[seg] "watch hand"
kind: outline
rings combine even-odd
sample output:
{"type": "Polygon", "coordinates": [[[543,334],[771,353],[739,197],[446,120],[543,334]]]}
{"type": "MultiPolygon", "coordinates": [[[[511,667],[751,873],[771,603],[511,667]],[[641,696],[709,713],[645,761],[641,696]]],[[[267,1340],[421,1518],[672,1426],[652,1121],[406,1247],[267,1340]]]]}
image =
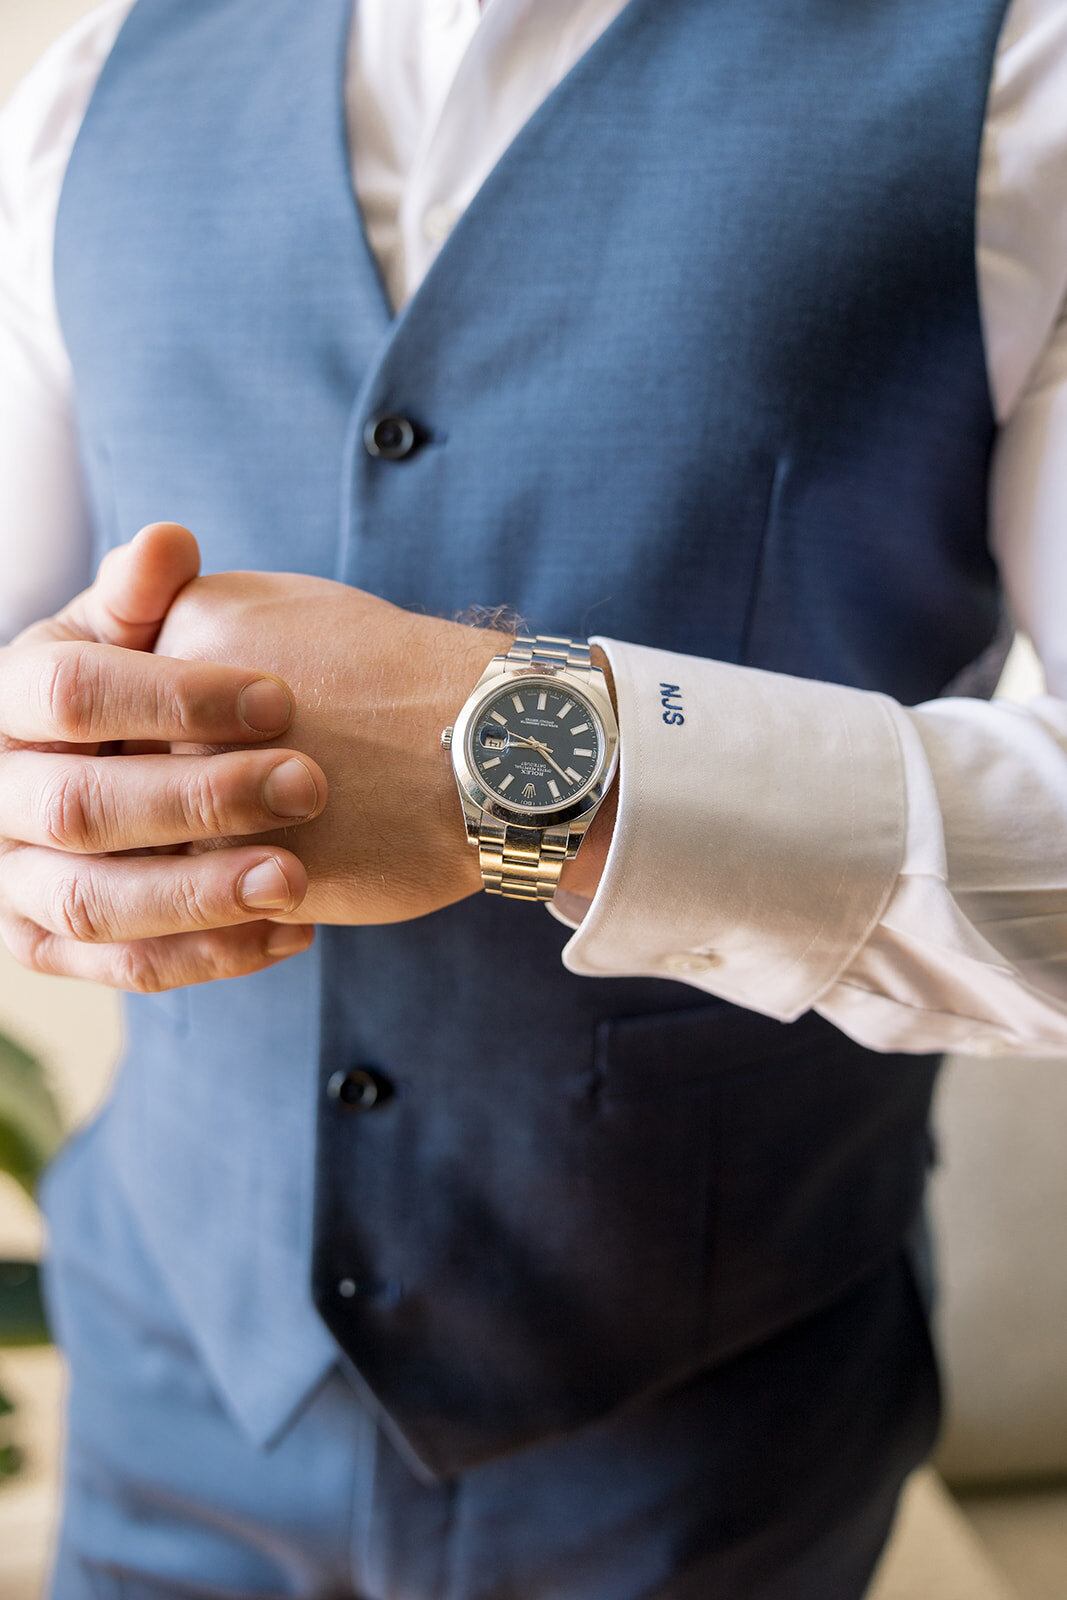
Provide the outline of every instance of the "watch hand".
{"type": "Polygon", "coordinates": [[[525,737],[514,734],[509,731],[509,742],[512,744],[523,744],[535,749],[539,753],[547,755],[549,747],[545,746],[542,742],[531,737],[525,737]]]}
{"type": "Polygon", "coordinates": [[[555,761],[548,746],[541,740],[528,736],[524,737],[514,734],[509,729],[509,742],[513,744],[523,744],[529,746],[553,767],[569,786],[573,787],[574,781],[555,761]]]}
{"type": "Polygon", "coordinates": [[[538,741],[531,740],[530,742],[538,753],[555,769],[568,785],[573,786],[574,781],[555,761],[545,745],[538,741]]]}

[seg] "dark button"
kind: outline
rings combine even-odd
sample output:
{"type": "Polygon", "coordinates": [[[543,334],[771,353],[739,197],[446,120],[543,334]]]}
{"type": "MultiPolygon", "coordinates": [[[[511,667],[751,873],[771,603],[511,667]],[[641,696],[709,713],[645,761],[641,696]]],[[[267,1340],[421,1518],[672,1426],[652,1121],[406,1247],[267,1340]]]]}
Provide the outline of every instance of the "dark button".
{"type": "Polygon", "coordinates": [[[385,1307],[390,1307],[400,1303],[404,1297],[403,1286],[398,1281],[371,1277],[358,1277],[346,1276],[338,1279],[335,1285],[337,1295],[344,1300],[358,1299],[378,1302],[385,1307]]]}
{"type": "Polygon", "coordinates": [[[409,456],[416,448],[418,441],[414,425],[407,417],[390,414],[370,419],[366,424],[363,437],[366,450],[373,457],[391,461],[399,461],[409,456]]]}
{"type": "Polygon", "coordinates": [[[331,1076],[327,1084],[327,1095],[345,1111],[364,1112],[374,1109],[388,1099],[392,1092],[392,1087],[388,1080],[374,1068],[361,1066],[347,1071],[338,1071],[331,1076]]]}

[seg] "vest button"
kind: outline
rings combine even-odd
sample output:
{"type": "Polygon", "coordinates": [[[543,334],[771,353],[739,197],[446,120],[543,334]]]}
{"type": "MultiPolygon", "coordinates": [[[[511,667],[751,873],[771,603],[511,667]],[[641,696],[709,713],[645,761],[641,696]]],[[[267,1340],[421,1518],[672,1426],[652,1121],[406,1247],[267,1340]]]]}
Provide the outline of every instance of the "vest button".
{"type": "Polygon", "coordinates": [[[365,448],[370,456],[389,461],[400,461],[411,455],[416,448],[418,442],[414,425],[407,417],[391,414],[370,418],[365,427],[363,436],[365,448]]]}
{"type": "Polygon", "coordinates": [[[388,1080],[373,1067],[361,1066],[350,1070],[335,1072],[328,1080],[326,1090],[328,1098],[337,1103],[340,1109],[346,1112],[362,1113],[376,1108],[390,1098],[392,1087],[388,1080]]]}

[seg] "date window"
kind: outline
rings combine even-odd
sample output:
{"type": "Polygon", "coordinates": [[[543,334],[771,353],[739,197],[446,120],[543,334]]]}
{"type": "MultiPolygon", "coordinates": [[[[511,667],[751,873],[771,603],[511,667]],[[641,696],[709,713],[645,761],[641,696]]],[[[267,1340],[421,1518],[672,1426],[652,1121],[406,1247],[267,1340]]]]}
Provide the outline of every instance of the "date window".
{"type": "Polygon", "coordinates": [[[491,751],[505,751],[508,746],[508,737],[506,733],[502,733],[496,728],[490,725],[486,725],[479,731],[478,742],[483,749],[491,751]]]}

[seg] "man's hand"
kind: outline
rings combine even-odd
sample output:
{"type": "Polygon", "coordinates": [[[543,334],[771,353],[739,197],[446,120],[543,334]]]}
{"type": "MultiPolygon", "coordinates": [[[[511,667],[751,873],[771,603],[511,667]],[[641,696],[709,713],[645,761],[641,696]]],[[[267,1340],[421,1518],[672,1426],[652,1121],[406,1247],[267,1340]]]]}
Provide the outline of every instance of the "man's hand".
{"type": "Polygon", "coordinates": [[[96,583],[58,616],[29,630],[0,653],[0,933],[18,959],[35,970],[84,977],[127,989],[151,990],[254,971],[308,946],[311,927],[277,927],[276,916],[298,923],[308,878],[297,856],[260,835],[320,815],[326,800],[326,779],[307,755],[261,746],[284,732],[292,719],[293,694],[280,679],[261,670],[270,653],[244,667],[201,660],[175,661],[151,654],[164,615],[199,569],[199,553],[192,535],[172,525],[156,525],[104,561],[96,583]],[[192,742],[228,752],[205,757],[154,753],[192,742]],[[225,836],[231,847],[198,854],[198,846],[225,836]]]}
{"type": "MultiPolygon", "coordinates": [[[[451,764],[439,740],[493,655],[508,649],[511,636],[402,610],[362,591],[311,576],[246,572],[210,576],[187,585],[169,612],[156,645],[166,655],[204,662],[228,662],[279,673],[292,689],[297,710],[285,740],[315,759],[330,777],[330,806],[297,834],[282,829],[271,841],[297,853],[307,869],[309,888],[300,908],[277,917],[333,923],[385,923],[423,915],[475,892],[482,886],[476,854],[467,844],[451,764]]],[[[222,741],[194,740],[174,747],[198,755],[222,741]]]]}

